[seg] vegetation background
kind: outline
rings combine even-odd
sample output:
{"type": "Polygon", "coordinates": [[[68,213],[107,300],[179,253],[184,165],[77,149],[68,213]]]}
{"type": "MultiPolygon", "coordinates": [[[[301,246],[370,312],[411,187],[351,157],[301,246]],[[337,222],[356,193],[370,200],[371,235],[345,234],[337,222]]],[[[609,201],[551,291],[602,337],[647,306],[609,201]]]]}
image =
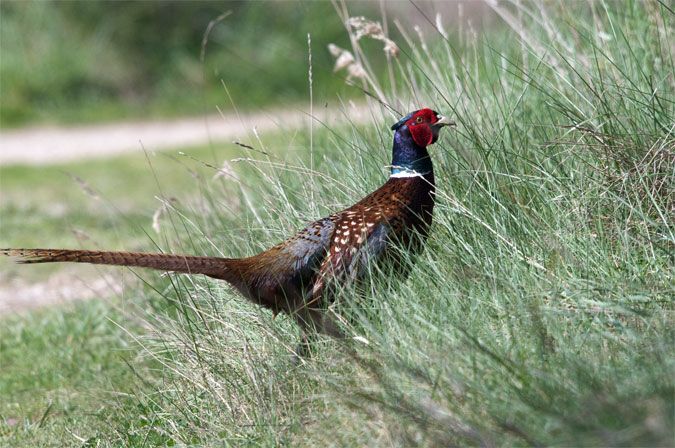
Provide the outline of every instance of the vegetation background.
{"type": "Polygon", "coordinates": [[[48,123],[75,123],[213,112],[216,106],[249,108],[309,104],[307,33],[312,35],[313,108],[341,104],[347,117],[343,125],[249,136],[253,149],[213,145],[60,165],[0,167],[0,246],[45,245],[237,255],[252,254],[279,241],[306,222],[352,203],[385,180],[393,121],[412,108],[429,105],[453,117],[460,125],[433,148],[439,186],[433,236],[408,281],[373,278],[368,291],[346,291],[344,300],[330,310],[342,318],[350,341],[319,340],[313,357],[294,367],[288,360],[300,334],[290,321],[248,305],[226,286],[203,278],[67,266],[25,267],[3,262],[0,282],[17,292],[37,285],[45,290],[81,277],[104,284],[91,300],[0,316],[0,446],[327,445],[479,445],[672,446],[675,409],[673,298],[675,182],[673,11],[664,1],[625,2],[494,2],[471,14],[472,4],[420,3],[229,2],[1,2],[0,7],[0,122],[3,128],[48,123]],[[349,98],[369,101],[370,120],[349,121],[349,98]],[[202,38],[210,22],[229,9],[232,14],[213,27],[201,61],[202,38]],[[335,73],[329,42],[349,52],[335,73]]]}
{"type": "Polygon", "coordinates": [[[217,104],[229,110],[230,100],[221,82],[226,84],[233,101],[245,108],[295,103],[307,97],[307,33],[313,36],[317,50],[314,55],[318,102],[346,90],[344,82],[332,73],[332,58],[325,49],[329,42],[346,44],[348,40],[339,21],[326,19],[334,16],[334,7],[328,2],[265,2],[163,1],[159,3],[138,1],[100,2],[78,1],[52,2],[8,1],[1,4],[2,21],[1,40],[3,59],[0,75],[5,87],[0,103],[0,115],[4,127],[40,122],[75,123],[119,119],[180,116],[214,111],[217,104]],[[210,22],[229,10],[230,16],[210,32],[202,63],[201,52],[202,40],[210,22]]]}

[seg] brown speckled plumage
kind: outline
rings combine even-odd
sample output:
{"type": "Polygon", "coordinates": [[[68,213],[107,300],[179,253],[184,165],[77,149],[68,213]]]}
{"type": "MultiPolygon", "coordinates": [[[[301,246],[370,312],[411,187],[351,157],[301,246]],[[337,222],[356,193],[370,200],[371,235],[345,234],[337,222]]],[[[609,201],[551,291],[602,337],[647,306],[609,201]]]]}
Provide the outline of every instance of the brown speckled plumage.
{"type": "Polygon", "coordinates": [[[328,257],[324,259],[313,287],[313,300],[319,300],[328,285],[337,282],[352,281],[360,275],[365,263],[378,259],[385,259],[389,262],[396,262],[396,257],[387,252],[391,244],[397,244],[414,253],[420,249],[420,245],[426,237],[432,221],[434,184],[433,172],[425,176],[402,178],[391,178],[381,187],[351,207],[337,214],[328,257]]]}
{"type": "Polygon", "coordinates": [[[455,123],[428,109],[423,109],[409,114],[392,128],[396,131],[394,140],[392,177],[381,187],[352,206],[308,225],[293,236],[268,250],[254,256],[241,259],[127,252],[49,249],[7,249],[0,251],[6,255],[20,257],[22,263],[73,262],[141,267],[194,274],[203,274],[229,282],[247,298],[276,312],[288,312],[305,329],[312,328],[336,336],[339,332],[335,324],[322,313],[322,308],[334,300],[335,293],[342,285],[358,280],[363,276],[367,263],[383,261],[397,265],[399,250],[389,251],[393,244],[414,253],[420,250],[431,225],[434,202],[434,179],[433,170],[426,146],[436,141],[441,126],[455,123]]]}

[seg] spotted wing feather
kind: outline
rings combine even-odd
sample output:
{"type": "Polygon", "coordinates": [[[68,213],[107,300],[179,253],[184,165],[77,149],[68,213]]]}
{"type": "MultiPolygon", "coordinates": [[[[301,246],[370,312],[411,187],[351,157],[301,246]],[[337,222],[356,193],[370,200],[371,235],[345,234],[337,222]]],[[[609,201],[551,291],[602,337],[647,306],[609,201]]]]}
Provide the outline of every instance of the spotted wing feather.
{"type": "Polygon", "coordinates": [[[318,302],[325,293],[328,286],[334,288],[355,280],[363,275],[369,263],[377,261],[387,251],[389,228],[382,214],[361,208],[357,205],[340,213],[339,218],[336,222],[329,253],[321,265],[317,279],[308,302],[318,302]]]}
{"type": "Polygon", "coordinates": [[[332,298],[323,297],[329,288],[336,293],[340,286],[358,279],[364,275],[370,263],[376,263],[385,258],[395,264],[398,263],[397,257],[388,250],[391,243],[402,244],[413,254],[421,247],[420,240],[416,234],[424,238],[431,222],[433,175],[408,179],[393,179],[355,205],[337,214],[334,230],[330,243],[330,252],[321,265],[311,296],[306,298],[308,303],[330,302],[332,298]]]}

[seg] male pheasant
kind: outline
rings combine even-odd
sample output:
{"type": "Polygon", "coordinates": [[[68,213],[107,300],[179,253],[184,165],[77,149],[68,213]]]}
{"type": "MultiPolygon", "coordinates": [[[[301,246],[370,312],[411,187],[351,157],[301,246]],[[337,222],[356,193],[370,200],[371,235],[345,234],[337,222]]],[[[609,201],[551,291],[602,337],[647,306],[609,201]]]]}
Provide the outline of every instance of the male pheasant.
{"type": "Polygon", "coordinates": [[[399,250],[389,250],[393,244],[414,253],[421,249],[431,223],[434,203],[434,178],[432,162],[426,147],[437,141],[440,128],[455,122],[429,109],[420,109],[404,117],[391,128],[395,131],[390,179],[381,187],[354,205],[310,224],[293,236],[266,251],[251,257],[237,259],[183,255],[58,249],[0,249],[5,255],[21,257],[21,263],[74,262],[150,268],[160,270],[205,275],[229,282],[243,295],[254,302],[271,309],[276,313],[282,311],[292,316],[306,332],[312,329],[333,336],[340,335],[337,325],[321,311],[332,301],[342,285],[358,280],[365,275],[365,264],[377,261],[397,265],[399,250]]]}

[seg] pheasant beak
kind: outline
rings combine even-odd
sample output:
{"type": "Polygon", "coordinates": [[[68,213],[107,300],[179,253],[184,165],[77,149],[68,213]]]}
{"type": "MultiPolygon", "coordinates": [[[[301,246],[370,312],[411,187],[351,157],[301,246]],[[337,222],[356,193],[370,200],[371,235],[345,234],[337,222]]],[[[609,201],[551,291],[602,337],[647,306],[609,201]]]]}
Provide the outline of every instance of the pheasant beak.
{"type": "Polygon", "coordinates": [[[453,120],[447,117],[445,117],[441,115],[437,115],[437,121],[433,123],[433,126],[440,128],[440,127],[447,126],[456,126],[456,122],[453,120]]]}

